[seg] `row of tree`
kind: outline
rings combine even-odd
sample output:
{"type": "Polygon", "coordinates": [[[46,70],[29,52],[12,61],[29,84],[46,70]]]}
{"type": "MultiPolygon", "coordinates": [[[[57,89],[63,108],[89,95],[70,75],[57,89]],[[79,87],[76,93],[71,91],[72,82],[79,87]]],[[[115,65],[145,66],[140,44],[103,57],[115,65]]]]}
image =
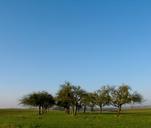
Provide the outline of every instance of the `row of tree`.
{"type": "Polygon", "coordinates": [[[111,105],[117,108],[117,115],[119,115],[121,111],[122,106],[125,104],[135,103],[137,102],[138,103],[142,102],[142,97],[139,93],[135,92],[133,92],[129,86],[124,84],[120,86],[116,87],[110,86],[104,86],[98,90],[94,92],[88,92],[83,89],[79,86],[72,85],[70,82],[65,82],[64,84],[60,86],[60,88],[57,93],[55,97],[54,97],[50,94],[49,93],[44,91],[40,92],[30,93],[32,94],[27,95],[20,100],[21,104],[35,106],[39,108],[39,114],[43,114],[43,113],[47,112],[48,108],[52,107],[54,105],[60,106],[64,108],[65,109],[65,113],[70,114],[76,115],[79,110],[83,108],[83,112],[86,112],[87,108],[88,107],[92,108],[91,109],[92,112],[95,106],[99,106],[100,110],[100,113],[102,113],[103,107],[106,106],[111,106],[111,105]]]}

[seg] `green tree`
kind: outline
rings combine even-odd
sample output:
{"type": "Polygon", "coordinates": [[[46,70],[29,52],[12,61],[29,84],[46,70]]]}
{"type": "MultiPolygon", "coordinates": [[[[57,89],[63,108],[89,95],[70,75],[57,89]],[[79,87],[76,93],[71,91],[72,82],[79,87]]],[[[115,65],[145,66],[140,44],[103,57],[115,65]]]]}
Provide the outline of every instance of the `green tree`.
{"type": "Polygon", "coordinates": [[[72,104],[73,99],[72,84],[69,82],[65,82],[62,86],[61,84],[59,91],[58,91],[56,99],[57,99],[57,105],[64,107],[65,111],[65,113],[69,114],[70,112],[70,107],[72,104]]]}
{"type": "Polygon", "coordinates": [[[102,110],[103,106],[108,105],[110,104],[111,100],[110,91],[110,87],[108,86],[104,86],[96,92],[97,96],[96,94],[97,98],[96,96],[96,102],[97,104],[100,108],[100,113],[102,113],[102,110]]]}
{"type": "Polygon", "coordinates": [[[46,110],[53,105],[54,105],[54,99],[52,95],[45,91],[41,91],[43,92],[35,92],[30,94],[23,97],[20,101],[21,104],[33,106],[38,107],[39,111],[39,115],[43,114],[45,110],[46,110]]]}
{"type": "Polygon", "coordinates": [[[131,99],[132,103],[140,103],[144,100],[143,99],[142,95],[135,91],[131,96],[131,99]]]}
{"type": "Polygon", "coordinates": [[[122,105],[127,104],[129,104],[133,102],[141,102],[142,100],[142,96],[141,98],[140,94],[136,93],[132,93],[132,92],[129,86],[128,85],[124,85],[124,84],[122,85],[117,88],[112,88],[111,94],[112,98],[111,100],[112,104],[113,105],[118,108],[117,115],[118,116],[119,116],[121,111],[122,105]]]}
{"type": "Polygon", "coordinates": [[[117,88],[112,89],[111,96],[112,94],[112,105],[113,105],[118,108],[118,109],[117,113],[118,117],[121,111],[122,105],[127,104],[131,102],[130,87],[127,85],[124,85],[120,86],[117,88]]]}
{"type": "Polygon", "coordinates": [[[96,105],[97,101],[97,94],[95,92],[91,93],[93,92],[89,93],[88,94],[89,105],[91,109],[91,112],[94,111],[94,106],[96,105]]]}
{"type": "Polygon", "coordinates": [[[81,88],[80,86],[72,86],[72,92],[73,96],[72,105],[73,114],[76,115],[78,110],[79,110],[79,106],[80,107],[82,102],[82,98],[83,98],[86,92],[82,89],[81,88]]]}
{"type": "Polygon", "coordinates": [[[82,97],[81,100],[81,106],[83,107],[83,111],[85,114],[88,104],[89,106],[89,94],[86,92],[85,92],[82,97]]]}
{"type": "Polygon", "coordinates": [[[81,100],[85,92],[80,86],[75,86],[70,83],[70,82],[66,82],[62,85],[61,86],[61,87],[57,94],[57,103],[58,105],[63,107],[65,108],[65,112],[69,114],[70,112],[70,108],[72,108],[72,114],[75,115],[76,115],[78,110],[79,110],[79,106],[81,106],[81,100]]]}

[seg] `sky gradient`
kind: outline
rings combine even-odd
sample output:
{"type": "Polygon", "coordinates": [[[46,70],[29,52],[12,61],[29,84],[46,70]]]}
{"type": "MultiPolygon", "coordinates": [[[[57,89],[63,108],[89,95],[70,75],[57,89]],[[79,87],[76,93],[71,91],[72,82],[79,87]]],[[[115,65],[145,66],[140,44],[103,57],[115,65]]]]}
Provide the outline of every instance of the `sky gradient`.
{"type": "Polygon", "coordinates": [[[80,85],[88,91],[92,91],[98,89],[103,85],[119,85],[123,83],[129,84],[133,90],[136,90],[142,94],[149,104],[151,104],[151,85],[151,15],[151,4],[150,0],[71,0],[1,0],[0,3],[0,107],[18,107],[18,100],[24,95],[34,91],[46,90],[55,95],[60,85],[66,81],[70,81],[74,84],[80,85]]]}

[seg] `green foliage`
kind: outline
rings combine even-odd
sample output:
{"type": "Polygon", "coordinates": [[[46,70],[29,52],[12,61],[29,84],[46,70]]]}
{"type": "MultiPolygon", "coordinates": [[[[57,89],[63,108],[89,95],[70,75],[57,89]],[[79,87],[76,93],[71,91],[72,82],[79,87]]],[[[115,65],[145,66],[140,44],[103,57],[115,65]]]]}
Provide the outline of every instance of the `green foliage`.
{"type": "Polygon", "coordinates": [[[142,95],[137,92],[135,92],[131,95],[131,99],[133,103],[140,103],[144,100],[143,99],[142,95]]]}
{"type": "Polygon", "coordinates": [[[122,105],[131,103],[131,102],[135,103],[133,102],[141,102],[142,100],[142,99],[141,95],[135,92],[136,93],[132,93],[132,92],[129,86],[127,85],[122,85],[117,88],[112,88],[111,91],[111,101],[112,105],[113,105],[118,108],[118,114],[119,116],[122,106],[122,105]]]}
{"type": "Polygon", "coordinates": [[[90,108],[91,106],[91,111],[95,110],[94,109],[94,107],[97,103],[97,95],[94,91],[94,93],[88,93],[88,99],[90,108]]]}
{"type": "Polygon", "coordinates": [[[41,114],[45,111],[43,110],[46,110],[54,104],[54,100],[52,95],[45,91],[41,91],[43,92],[35,92],[28,95],[27,95],[20,100],[20,103],[25,105],[36,106],[34,107],[39,107],[39,114],[41,114]]]}
{"type": "Polygon", "coordinates": [[[89,99],[89,95],[86,91],[81,98],[81,105],[83,108],[83,112],[85,113],[87,109],[87,105],[88,107],[90,100],[89,99]]]}
{"type": "Polygon", "coordinates": [[[71,110],[69,110],[72,103],[73,96],[72,91],[72,86],[70,82],[66,82],[62,85],[61,86],[61,87],[58,92],[57,95],[56,99],[57,101],[57,105],[61,106],[65,108],[65,112],[69,114],[69,111],[71,110]]]}
{"type": "Polygon", "coordinates": [[[83,89],[82,90],[80,86],[75,86],[70,83],[70,82],[66,82],[62,85],[61,86],[61,87],[57,94],[57,98],[56,96],[57,101],[57,105],[64,107],[67,114],[68,113],[69,115],[70,107],[72,107],[72,112],[75,116],[79,108],[79,106],[80,106],[82,102],[82,98],[85,94],[86,93],[83,89]]]}
{"type": "MultiPolygon", "coordinates": [[[[100,111],[101,113],[103,109],[102,108],[107,105],[113,105],[113,106],[118,108],[118,114],[120,114],[122,106],[122,105],[127,104],[133,103],[137,102],[138,103],[142,102],[142,97],[139,93],[135,92],[133,93],[129,86],[124,84],[118,87],[104,86],[100,89],[95,92],[87,92],[80,87],[81,86],[76,86],[70,83],[70,82],[66,82],[60,86],[60,89],[59,89],[55,98],[55,101],[56,105],[63,107],[64,107],[65,111],[65,113],[69,114],[71,113],[74,115],[76,115],[80,110],[83,106],[83,112],[86,112],[87,107],[90,107],[92,112],[94,109],[94,107],[100,107],[100,111]]],[[[24,97],[20,100],[21,104],[35,106],[35,107],[39,107],[39,114],[45,113],[44,112],[44,110],[46,110],[54,104],[54,100],[52,96],[48,93],[44,91],[40,92],[38,92],[30,94],[24,97]]]]}
{"type": "Polygon", "coordinates": [[[72,86],[72,92],[73,96],[72,103],[72,112],[75,116],[76,115],[78,110],[80,109],[82,103],[82,99],[85,95],[86,93],[87,92],[80,88],[82,87],[79,86],[72,86]]]}
{"type": "Polygon", "coordinates": [[[111,90],[109,86],[104,86],[96,92],[96,97],[97,95],[96,100],[97,104],[100,108],[100,112],[102,112],[102,107],[106,105],[109,105],[111,101],[110,90],[111,90]]]}
{"type": "Polygon", "coordinates": [[[122,85],[122,86],[117,87],[119,88],[114,88],[111,93],[112,99],[112,104],[117,107],[124,104],[129,103],[131,102],[130,87],[126,85],[122,85]]]}

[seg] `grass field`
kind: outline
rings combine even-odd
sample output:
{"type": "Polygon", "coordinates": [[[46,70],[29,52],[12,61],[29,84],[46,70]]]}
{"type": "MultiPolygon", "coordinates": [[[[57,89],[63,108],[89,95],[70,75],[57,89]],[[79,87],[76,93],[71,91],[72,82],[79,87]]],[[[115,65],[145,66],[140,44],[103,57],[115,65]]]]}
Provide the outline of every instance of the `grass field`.
{"type": "Polygon", "coordinates": [[[30,110],[26,110],[0,109],[0,128],[151,128],[151,109],[137,110],[131,110],[125,111],[122,113],[120,117],[116,117],[115,113],[105,113],[101,114],[97,113],[87,113],[85,114],[81,113],[79,114],[75,117],[71,115],[67,115],[63,112],[57,111],[51,111],[46,114],[42,116],[38,116],[36,111],[30,110]]]}

